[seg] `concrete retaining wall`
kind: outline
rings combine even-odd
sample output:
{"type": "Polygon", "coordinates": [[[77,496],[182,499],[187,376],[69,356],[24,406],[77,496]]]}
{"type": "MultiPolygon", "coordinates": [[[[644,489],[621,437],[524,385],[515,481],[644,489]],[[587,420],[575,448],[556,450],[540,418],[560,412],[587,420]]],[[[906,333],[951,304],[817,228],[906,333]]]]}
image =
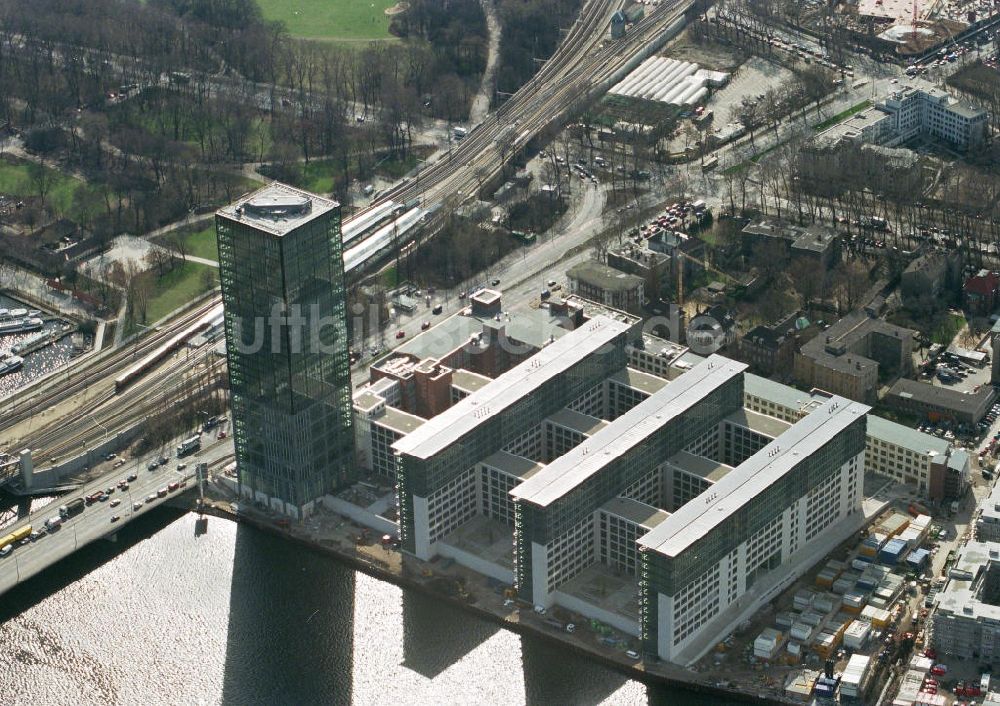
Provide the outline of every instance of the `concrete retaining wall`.
{"type": "Polygon", "coordinates": [[[81,472],[84,468],[88,468],[101,461],[108,453],[117,452],[125,448],[138,437],[139,424],[131,429],[124,430],[114,435],[110,436],[100,444],[77,456],[60,460],[54,465],[41,466],[47,463],[47,459],[38,458],[33,456],[34,469],[29,478],[22,476],[26,489],[45,488],[60,485],[65,477],[81,472]]]}
{"type": "Polygon", "coordinates": [[[557,590],[551,593],[555,603],[567,609],[591,618],[596,619],[617,629],[629,635],[639,636],[639,624],[622,616],[603,609],[576,597],[557,590]]]}
{"type": "Polygon", "coordinates": [[[389,534],[398,536],[398,528],[397,524],[385,518],[370,512],[365,509],[352,504],[346,501],[331,495],[324,495],[323,500],[323,507],[348,517],[363,526],[368,527],[381,534],[389,534]]]}
{"type": "Polygon", "coordinates": [[[439,541],[436,546],[439,555],[450,558],[458,563],[479,573],[496,579],[506,584],[513,584],[514,580],[513,570],[504,567],[476,556],[463,550],[439,541]]]}

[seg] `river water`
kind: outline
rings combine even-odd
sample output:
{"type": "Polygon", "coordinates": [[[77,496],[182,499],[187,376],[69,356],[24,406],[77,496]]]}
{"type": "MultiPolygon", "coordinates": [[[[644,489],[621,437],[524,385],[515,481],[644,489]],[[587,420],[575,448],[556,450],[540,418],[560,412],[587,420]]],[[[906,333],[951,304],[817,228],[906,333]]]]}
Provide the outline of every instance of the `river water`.
{"type": "Polygon", "coordinates": [[[209,517],[208,535],[194,537],[194,516],[162,508],[123,527],[116,542],[96,542],[0,598],[0,703],[36,706],[50,704],[573,704],[722,704],[722,700],[659,686],[648,686],[534,637],[522,636],[434,599],[361,574],[333,559],[247,526],[209,517]]]}

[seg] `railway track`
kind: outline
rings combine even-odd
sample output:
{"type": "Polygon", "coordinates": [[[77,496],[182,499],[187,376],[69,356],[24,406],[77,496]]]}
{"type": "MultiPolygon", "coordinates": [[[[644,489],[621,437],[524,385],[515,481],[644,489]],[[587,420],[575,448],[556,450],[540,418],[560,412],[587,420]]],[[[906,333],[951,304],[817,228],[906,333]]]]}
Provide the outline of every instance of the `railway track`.
{"type": "Polygon", "coordinates": [[[221,301],[220,296],[213,296],[190,311],[185,313],[169,324],[139,340],[134,346],[123,346],[100,353],[83,361],[64,378],[58,374],[43,381],[38,386],[43,388],[41,392],[31,393],[35,386],[31,386],[15,395],[13,399],[3,400],[0,407],[14,406],[4,414],[0,427],[0,447],[6,446],[13,440],[5,437],[5,433],[14,425],[77,394],[91,386],[100,387],[100,393],[79,408],[80,413],[86,413],[106,402],[114,395],[114,376],[163,343],[178,330],[195,322],[221,301]]]}

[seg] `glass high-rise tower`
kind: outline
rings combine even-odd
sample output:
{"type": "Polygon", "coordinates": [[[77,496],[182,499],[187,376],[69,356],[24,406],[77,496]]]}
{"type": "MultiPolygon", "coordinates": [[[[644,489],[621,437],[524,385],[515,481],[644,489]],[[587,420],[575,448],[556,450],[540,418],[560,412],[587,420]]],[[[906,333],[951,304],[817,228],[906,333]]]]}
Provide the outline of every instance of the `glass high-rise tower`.
{"type": "Polygon", "coordinates": [[[340,211],[339,203],[274,182],[216,212],[217,235],[238,476],[241,495],[298,518],[310,513],[315,500],[352,480],[355,466],[340,211]]]}

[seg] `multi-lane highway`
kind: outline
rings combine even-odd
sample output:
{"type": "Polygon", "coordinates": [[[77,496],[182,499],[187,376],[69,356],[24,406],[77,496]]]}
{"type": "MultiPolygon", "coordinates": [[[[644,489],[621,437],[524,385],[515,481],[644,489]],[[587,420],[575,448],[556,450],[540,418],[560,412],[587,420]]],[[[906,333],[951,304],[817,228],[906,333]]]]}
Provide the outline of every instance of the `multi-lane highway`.
{"type": "Polygon", "coordinates": [[[10,554],[0,557],[0,594],[24,581],[90,542],[113,535],[119,528],[149,510],[194,487],[195,466],[200,462],[209,463],[209,470],[217,469],[232,457],[232,440],[216,441],[214,435],[205,434],[205,444],[212,442],[200,451],[178,460],[175,453],[165,453],[168,462],[151,471],[147,464],[160,457],[160,451],[133,459],[117,468],[111,468],[99,478],[88,483],[77,491],[55,500],[30,516],[3,529],[0,534],[6,534],[29,524],[36,531],[44,530],[47,519],[59,516],[58,508],[77,498],[85,498],[103,490],[112,490],[106,500],[92,502],[79,514],[66,518],[58,529],[45,531],[34,539],[16,545],[10,554]],[[135,479],[128,482],[128,488],[122,489],[117,485],[131,476],[135,479]],[[173,491],[163,492],[173,483],[185,483],[173,491]]]}

